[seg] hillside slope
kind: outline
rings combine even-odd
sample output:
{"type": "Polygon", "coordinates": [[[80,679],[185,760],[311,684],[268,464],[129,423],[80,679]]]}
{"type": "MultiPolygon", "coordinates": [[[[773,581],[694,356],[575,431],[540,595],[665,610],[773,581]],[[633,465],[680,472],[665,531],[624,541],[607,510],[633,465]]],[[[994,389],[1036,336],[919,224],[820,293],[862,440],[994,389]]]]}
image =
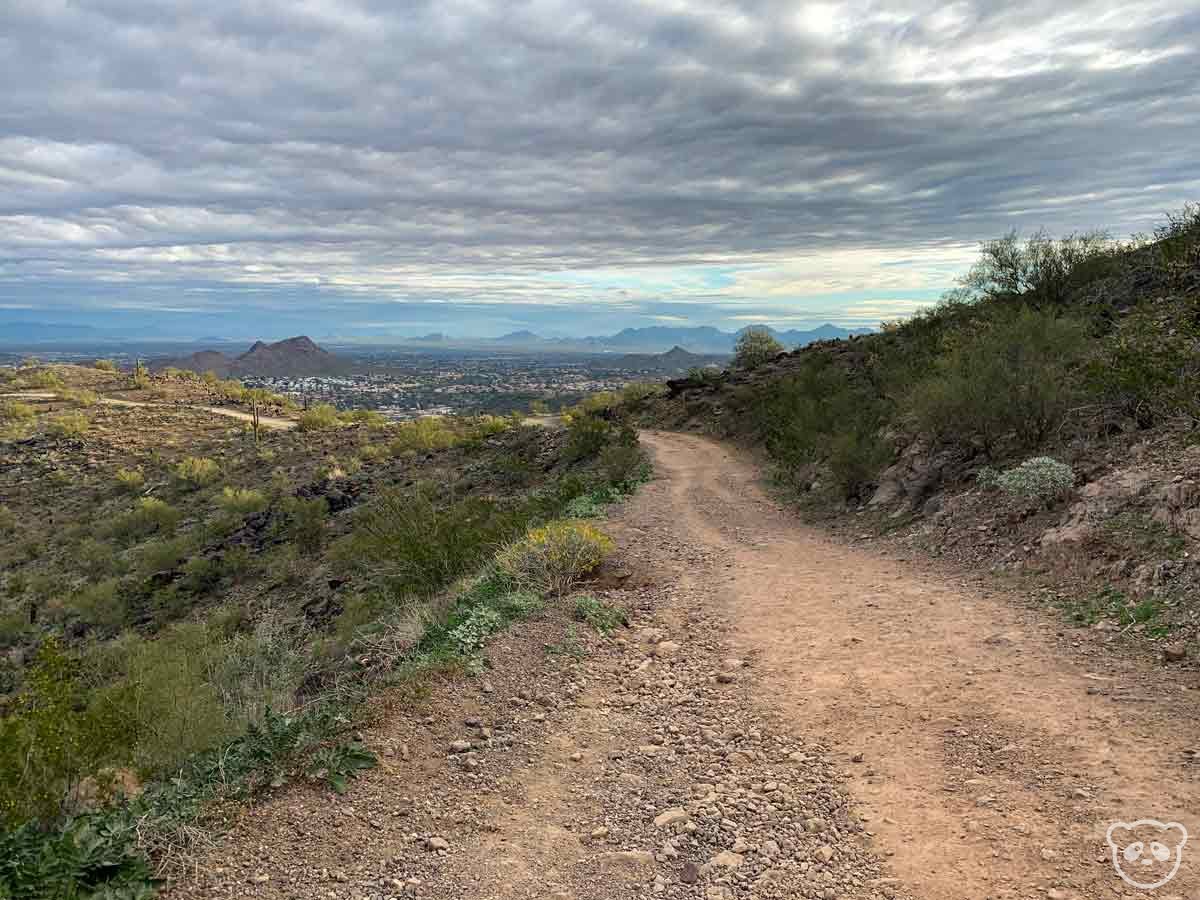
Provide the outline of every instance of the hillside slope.
{"type": "Polygon", "coordinates": [[[1023,243],[1012,236],[985,245],[979,262],[939,307],[875,334],[813,344],[755,368],[670,381],[666,396],[638,402],[635,411],[643,423],[714,434],[761,448],[774,463],[776,483],[815,518],[854,533],[885,533],[913,548],[1029,580],[1075,622],[1149,637],[1174,659],[1196,637],[1200,498],[1200,210],[1189,207],[1147,239],[1118,245],[1087,234],[1056,241],[1039,235],[1023,243]]]}

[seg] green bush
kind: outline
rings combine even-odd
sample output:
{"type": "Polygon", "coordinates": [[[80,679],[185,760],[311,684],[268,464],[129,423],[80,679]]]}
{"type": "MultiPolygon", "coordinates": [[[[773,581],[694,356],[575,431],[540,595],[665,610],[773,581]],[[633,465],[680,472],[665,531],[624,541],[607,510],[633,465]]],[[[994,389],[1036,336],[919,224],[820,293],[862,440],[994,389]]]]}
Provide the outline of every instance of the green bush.
{"type": "Polygon", "coordinates": [[[338,428],[343,424],[336,408],[328,404],[317,404],[302,413],[297,421],[299,430],[307,432],[328,430],[338,428]]]}
{"type": "Polygon", "coordinates": [[[264,510],[268,504],[266,497],[262,492],[253,489],[225,486],[218,500],[220,507],[227,513],[244,516],[264,510]]]}
{"type": "Polygon", "coordinates": [[[336,556],[345,565],[369,565],[397,596],[431,594],[478,567],[499,542],[524,529],[527,516],[521,511],[484,498],[442,499],[432,488],[424,487],[411,493],[387,491],[357,514],[353,534],[338,547],[336,556]]]}
{"type": "Polygon", "coordinates": [[[37,413],[31,405],[15,400],[0,401],[0,422],[11,423],[32,420],[37,413]]]}
{"type": "Polygon", "coordinates": [[[49,390],[59,389],[63,388],[65,384],[61,376],[51,370],[44,370],[26,374],[23,376],[29,387],[38,389],[49,390]]]}
{"type": "Polygon", "coordinates": [[[1054,239],[1042,230],[1022,242],[1015,232],[982,245],[980,258],[963,279],[962,290],[970,299],[1020,300],[1023,304],[1036,307],[1064,305],[1078,289],[1113,270],[1119,251],[1103,232],[1090,232],[1054,239]]]}
{"type": "Polygon", "coordinates": [[[734,366],[741,369],[752,370],[772,360],[786,349],[765,327],[751,327],[742,332],[736,341],[733,362],[734,366]]]}
{"type": "Polygon", "coordinates": [[[496,558],[498,568],[516,585],[545,594],[563,595],[600,564],[613,548],[612,541],[595,527],[582,522],[558,521],[529,531],[525,536],[502,549],[496,558]]]}
{"type": "Polygon", "coordinates": [[[128,609],[121,594],[120,579],[111,577],[87,586],[75,594],[72,600],[72,604],[81,621],[88,625],[112,630],[116,630],[126,623],[128,609]]]}
{"type": "Polygon", "coordinates": [[[359,424],[374,428],[382,428],[388,426],[388,419],[376,410],[364,409],[354,409],[340,414],[340,419],[347,424],[359,424]]]}
{"type": "Polygon", "coordinates": [[[101,371],[110,372],[117,372],[117,365],[113,360],[107,359],[97,359],[93,364],[94,368],[101,371]]]}
{"type": "Polygon", "coordinates": [[[283,500],[282,507],[286,521],[284,532],[287,538],[295,542],[298,548],[305,553],[310,554],[316,553],[324,546],[329,510],[328,503],[324,497],[317,497],[309,499],[291,497],[283,500]]]}
{"type": "Polygon", "coordinates": [[[128,468],[118,468],[114,477],[120,490],[129,493],[137,493],[143,488],[145,480],[143,472],[140,468],[126,469],[128,468]]]}
{"type": "Polygon", "coordinates": [[[952,333],[947,350],[934,362],[934,373],[914,384],[902,402],[908,418],[917,430],[946,443],[967,444],[976,443],[991,456],[1000,444],[1009,442],[1014,449],[1032,449],[1042,444],[1061,423],[1079,397],[1073,372],[1082,362],[1087,336],[1083,322],[1026,307],[1010,313],[1004,312],[976,323],[969,331],[952,333]]]}
{"type": "Polygon", "coordinates": [[[606,603],[592,596],[582,596],[576,599],[574,614],[575,618],[588,624],[598,632],[607,635],[618,628],[627,624],[627,618],[625,612],[621,609],[606,603]]]}
{"type": "Polygon", "coordinates": [[[217,462],[207,457],[193,457],[189,456],[180,461],[172,470],[173,478],[177,485],[186,490],[195,490],[213,483],[221,476],[221,469],[217,462]]]}
{"type": "Polygon", "coordinates": [[[806,357],[793,375],[753,389],[735,401],[751,419],[753,429],[762,436],[768,451],[789,478],[795,478],[814,464],[825,462],[845,498],[860,497],[890,460],[893,453],[880,434],[890,415],[890,407],[869,382],[852,374],[823,354],[806,357]]]}
{"type": "Polygon", "coordinates": [[[645,479],[649,472],[649,464],[640,447],[623,444],[614,444],[605,447],[600,453],[598,465],[609,483],[620,488],[632,487],[645,479]]]}
{"type": "Polygon", "coordinates": [[[115,517],[100,529],[103,534],[126,541],[140,540],[153,534],[166,534],[172,532],[178,524],[182,516],[179,510],[156,498],[146,497],[140,499],[132,510],[115,517]]]}
{"type": "Polygon", "coordinates": [[[1061,498],[1070,492],[1075,482],[1075,474],[1069,465],[1049,457],[1034,457],[1014,468],[1000,473],[986,467],[978,473],[977,479],[983,487],[995,487],[1010,495],[1049,504],[1061,498]]]}
{"type": "Polygon", "coordinates": [[[90,420],[82,413],[74,412],[59,414],[48,418],[46,424],[47,431],[50,435],[61,438],[78,438],[87,433],[90,427],[90,420]]]}
{"type": "Polygon", "coordinates": [[[565,449],[565,456],[571,462],[590,458],[598,454],[613,438],[614,428],[610,422],[590,414],[571,414],[567,419],[567,441],[565,449]]]}
{"type": "Polygon", "coordinates": [[[11,509],[0,503],[0,535],[6,536],[14,533],[17,529],[17,519],[15,514],[11,509]]]}

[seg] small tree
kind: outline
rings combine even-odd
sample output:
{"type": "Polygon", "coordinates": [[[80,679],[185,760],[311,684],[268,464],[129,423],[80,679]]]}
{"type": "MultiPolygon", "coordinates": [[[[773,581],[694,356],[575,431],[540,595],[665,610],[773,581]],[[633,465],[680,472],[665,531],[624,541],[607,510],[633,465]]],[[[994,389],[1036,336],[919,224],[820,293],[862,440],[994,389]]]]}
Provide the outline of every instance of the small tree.
{"type": "Polygon", "coordinates": [[[739,368],[752,370],[769,361],[785,350],[783,346],[765,327],[749,328],[740,335],[735,346],[734,365],[739,368]]]}

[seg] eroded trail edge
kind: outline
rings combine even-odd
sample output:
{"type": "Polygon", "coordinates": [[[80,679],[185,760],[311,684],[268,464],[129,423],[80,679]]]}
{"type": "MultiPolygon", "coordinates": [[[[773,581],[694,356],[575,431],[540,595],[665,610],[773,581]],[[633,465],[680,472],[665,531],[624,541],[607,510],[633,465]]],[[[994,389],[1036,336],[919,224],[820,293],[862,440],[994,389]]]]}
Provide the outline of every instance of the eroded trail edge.
{"type": "MultiPolygon", "coordinates": [[[[689,539],[724,556],[725,577],[710,588],[713,601],[735,624],[735,640],[757,669],[755,701],[774,710],[797,732],[831,742],[848,777],[850,790],[901,886],[928,900],[1003,897],[1087,898],[1125,895],[1104,843],[1108,822],[1144,818],[1178,821],[1200,834],[1194,750],[1199,744],[1196,689],[1188,676],[1074,647],[1052,619],[1013,600],[921,571],[919,564],[859,550],[800,525],[763,494],[754,468],[723,446],[695,436],[647,433],[674,520],[689,539]]],[[[1189,859],[1186,849],[1180,873],[1156,895],[1194,897],[1200,880],[1200,852],[1189,859]]]]}

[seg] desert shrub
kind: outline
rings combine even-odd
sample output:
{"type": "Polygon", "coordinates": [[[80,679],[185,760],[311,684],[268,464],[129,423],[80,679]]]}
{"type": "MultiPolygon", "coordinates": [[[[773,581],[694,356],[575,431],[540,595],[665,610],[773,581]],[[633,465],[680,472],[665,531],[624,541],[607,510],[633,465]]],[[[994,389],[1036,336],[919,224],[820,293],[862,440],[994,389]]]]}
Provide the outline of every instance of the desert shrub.
{"type": "Polygon", "coordinates": [[[58,414],[48,418],[46,424],[47,432],[53,436],[61,438],[76,438],[86,434],[90,427],[90,420],[82,413],[72,412],[58,414]]]}
{"type": "Polygon", "coordinates": [[[102,533],[112,537],[128,541],[141,539],[156,533],[164,534],[173,531],[182,516],[180,511],[163,501],[153,497],[146,497],[140,499],[132,510],[114,517],[102,529],[102,533]]]}
{"type": "Polygon", "coordinates": [[[94,576],[105,576],[124,573],[127,567],[113,545],[92,537],[87,537],[82,540],[75,549],[75,555],[78,568],[82,571],[94,576]]]}
{"type": "Polygon", "coordinates": [[[213,483],[220,477],[221,471],[217,462],[207,457],[195,457],[189,456],[180,461],[172,470],[173,479],[178,486],[186,490],[195,490],[213,483]]]}
{"type": "Polygon", "coordinates": [[[56,389],[60,389],[64,387],[64,382],[61,376],[51,370],[43,370],[29,373],[23,376],[27,385],[32,388],[47,390],[56,389]]]}
{"type": "Polygon", "coordinates": [[[1015,449],[1031,449],[1040,445],[1062,422],[1079,395],[1072,373],[1081,363],[1087,335],[1083,322],[1026,307],[1010,313],[1004,312],[978,322],[971,328],[950,334],[946,351],[935,360],[933,373],[913,384],[901,404],[912,425],[920,432],[948,443],[976,443],[990,456],[1003,441],[1011,441],[1015,449]]]}
{"type": "Polygon", "coordinates": [[[357,450],[357,455],[360,460],[367,461],[375,461],[386,457],[389,451],[386,445],[377,443],[364,445],[357,450]]]}
{"type": "Polygon", "coordinates": [[[861,495],[891,458],[891,449],[880,433],[890,414],[890,407],[866,380],[857,377],[821,354],[806,358],[794,375],[754,389],[737,399],[737,403],[751,419],[754,430],[762,436],[768,451],[788,478],[794,478],[816,463],[826,463],[844,496],[850,498],[861,495]]]}
{"type": "Polygon", "coordinates": [[[621,404],[635,410],[643,405],[649,400],[662,395],[665,389],[663,384],[649,382],[634,382],[627,385],[620,391],[621,404]]]}
{"type": "Polygon", "coordinates": [[[94,689],[90,709],[120,733],[133,765],[148,775],[176,769],[192,754],[214,746],[237,732],[238,724],[227,716],[218,691],[206,675],[220,647],[217,636],[203,623],[187,623],[168,628],[151,641],[130,633],[100,649],[92,663],[95,678],[101,684],[94,689]]]}
{"type": "Polygon", "coordinates": [[[612,444],[604,448],[600,453],[598,465],[609,483],[622,488],[630,487],[644,480],[648,474],[649,466],[645,456],[640,447],[623,444],[612,444]]]}
{"type": "Polygon", "coordinates": [[[357,514],[353,533],[338,549],[336,556],[345,566],[368,564],[394,595],[428,594],[436,591],[479,566],[498,543],[523,530],[527,518],[523,511],[484,498],[442,499],[428,486],[410,493],[387,491],[357,514]]]}
{"type": "Polygon", "coordinates": [[[188,533],[173,538],[146,541],[136,550],[136,561],[137,571],[145,577],[162,572],[169,572],[179,567],[197,548],[197,539],[188,533]]]}
{"type": "Polygon", "coordinates": [[[27,421],[33,419],[35,415],[35,410],[31,405],[15,400],[0,401],[0,422],[14,422],[27,421]]]}
{"type": "MultiPolygon", "coordinates": [[[[77,664],[52,637],[43,642],[27,674],[23,689],[10,705],[4,718],[0,720],[0,825],[13,826],[27,819],[51,820],[57,816],[70,788],[109,754],[113,745],[113,735],[102,719],[88,712],[77,664]]],[[[0,873],[6,864],[0,860],[0,873]]]]}
{"type": "Polygon", "coordinates": [[[752,370],[773,359],[786,349],[765,327],[752,327],[743,331],[736,341],[733,362],[734,367],[748,370],[752,370]]]}
{"type": "Polygon", "coordinates": [[[262,492],[254,489],[226,486],[218,499],[218,504],[225,512],[236,515],[244,516],[264,510],[267,506],[267,499],[262,492]]]}
{"type": "Polygon", "coordinates": [[[1104,342],[1099,352],[1089,360],[1085,373],[1087,388],[1117,415],[1131,418],[1139,427],[1146,428],[1166,419],[1181,417],[1195,423],[1200,417],[1200,320],[1178,316],[1165,321],[1161,320],[1152,306],[1134,309],[1104,342]]]}
{"type": "Polygon", "coordinates": [[[567,427],[568,435],[564,454],[568,460],[575,461],[591,458],[597,454],[612,440],[614,429],[611,423],[606,420],[589,414],[571,416],[567,427]]]}
{"type": "Polygon", "coordinates": [[[121,595],[119,578],[111,577],[87,586],[74,595],[71,604],[82,622],[88,625],[114,630],[125,624],[127,613],[127,607],[121,595]]]}
{"type": "Polygon", "coordinates": [[[976,478],[982,486],[998,488],[1009,495],[1048,504],[1061,498],[1072,490],[1076,476],[1069,465],[1049,457],[1034,457],[1013,468],[1001,473],[984,467],[976,478]]]}
{"type": "Polygon", "coordinates": [[[14,533],[17,529],[17,518],[15,514],[11,509],[0,503],[0,535],[8,535],[14,533]]]}
{"type": "Polygon", "coordinates": [[[575,618],[588,624],[598,632],[606,635],[627,623],[627,617],[623,610],[589,595],[585,595],[576,599],[574,614],[575,618]]]}
{"type": "Polygon", "coordinates": [[[110,372],[117,372],[117,365],[113,360],[107,359],[96,359],[93,364],[94,368],[101,371],[110,372]]]}
{"type": "Polygon", "coordinates": [[[565,594],[587,574],[596,568],[612,549],[612,541],[595,527],[582,522],[558,521],[530,530],[525,536],[502,549],[496,558],[499,569],[517,585],[543,593],[559,595],[565,594]]]}
{"type": "Polygon", "coordinates": [[[382,428],[388,426],[388,419],[377,411],[368,409],[354,409],[340,414],[341,420],[348,424],[356,424],[365,425],[374,428],[382,428]]]}
{"type": "Polygon", "coordinates": [[[342,421],[335,407],[328,404],[316,404],[301,414],[298,420],[298,429],[302,431],[317,431],[328,430],[340,427],[342,421]]]}
{"type": "Polygon", "coordinates": [[[603,515],[605,507],[615,499],[613,492],[607,489],[602,489],[579,495],[568,502],[563,511],[564,516],[568,518],[597,518],[603,515]]]}
{"type": "Polygon", "coordinates": [[[464,656],[470,656],[476,653],[482,648],[488,637],[502,629],[505,624],[504,616],[498,610],[486,605],[480,605],[473,608],[462,622],[449,631],[449,636],[457,653],[464,656]]]}
{"type": "Polygon", "coordinates": [[[95,392],[85,389],[68,389],[58,392],[61,399],[86,407],[94,406],[99,401],[99,397],[95,392]]]}
{"type": "Polygon", "coordinates": [[[129,493],[137,493],[143,488],[145,480],[143,472],[140,468],[129,469],[125,468],[118,468],[114,476],[116,482],[120,490],[129,493]]]}
{"type": "Polygon", "coordinates": [[[1016,232],[982,244],[980,258],[962,280],[962,290],[969,298],[1017,299],[1030,306],[1064,305],[1076,290],[1108,273],[1116,263],[1116,249],[1103,232],[1090,232],[1054,239],[1042,230],[1021,241],[1016,232]]]}
{"type": "Polygon", "coordinates": [[[286,518],[285,533],[287,537],[295,542],[300,550],[309,554],[318,552],[324,544],[329,511],[328,503],[324,497],[317,497],[309,499],[292,497],[284,501],[283,508],[286,518]]]}
{"type": "Polygon", "coordinates": [[[213,559],[202,556],[194,556],[185,563],[182,570],[182,575],[177,584],[177,589],[186,593],[196,595],[203,595],[212,591],[220,584],[223,574],[221,564],[213,559]]]}
{"type": "Polygon", "coordinates": [[[459,437],[443,417],[430,416],[396,424],[392,430],[392,438],[388,446],[394,456],[409,450],[419,450],[423,451],[448,448],[458,443],[459,437]]]}

